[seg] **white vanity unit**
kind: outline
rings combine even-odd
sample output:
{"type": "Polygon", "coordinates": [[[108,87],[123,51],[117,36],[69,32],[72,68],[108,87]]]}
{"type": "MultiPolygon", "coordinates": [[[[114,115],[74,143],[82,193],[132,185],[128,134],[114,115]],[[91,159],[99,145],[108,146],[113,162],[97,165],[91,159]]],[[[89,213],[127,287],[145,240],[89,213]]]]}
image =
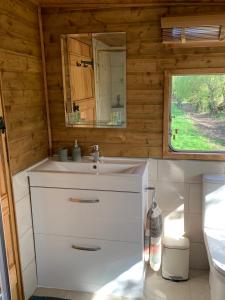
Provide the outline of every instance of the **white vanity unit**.
{"type": "Polygon", "coordinates": [[[29,172],[36,255],[37,265],[38,286],[52,288],[110,293],[120,295],[131,296],[135,295],[137,287],[143,281],[144,261],[143,257],[144,247],[144,223],[147,207],[147,197],[148,171],[147,162],[143,160],[105,159],[98,163],[94,163],[85,158],[82,162],[60,162],[52,160],[48,160],[29,172]]]}

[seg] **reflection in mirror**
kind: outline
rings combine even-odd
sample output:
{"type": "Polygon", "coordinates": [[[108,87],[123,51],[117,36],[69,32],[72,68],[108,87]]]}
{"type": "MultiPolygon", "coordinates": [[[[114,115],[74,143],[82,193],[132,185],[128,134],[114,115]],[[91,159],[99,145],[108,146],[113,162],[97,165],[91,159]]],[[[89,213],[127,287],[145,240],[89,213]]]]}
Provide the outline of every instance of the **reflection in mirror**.
{"type": "Polygon", "coordinates": [[[126,127],[126,33],[122,32],[114,33],[99,33],[77,34],[61,35],[62,66],[64,93],[64,101],[66,126],[71,127],[108,127],[119,128],[126,127]]]}

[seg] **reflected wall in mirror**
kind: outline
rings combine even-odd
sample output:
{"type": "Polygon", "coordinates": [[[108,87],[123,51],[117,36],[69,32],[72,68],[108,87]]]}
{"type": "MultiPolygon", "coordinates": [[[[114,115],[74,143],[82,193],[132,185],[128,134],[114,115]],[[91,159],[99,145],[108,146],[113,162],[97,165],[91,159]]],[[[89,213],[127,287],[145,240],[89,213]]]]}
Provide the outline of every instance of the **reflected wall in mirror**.
{"type": "Polygon", "coordinates": [[[116,32],[112,33],[98,33],[76,34],[61,35],[62,66],[64,93],[65,116],[66,126],[71,127],[123,128],[126,127],[126,33],[122,32],[116,32]]]}

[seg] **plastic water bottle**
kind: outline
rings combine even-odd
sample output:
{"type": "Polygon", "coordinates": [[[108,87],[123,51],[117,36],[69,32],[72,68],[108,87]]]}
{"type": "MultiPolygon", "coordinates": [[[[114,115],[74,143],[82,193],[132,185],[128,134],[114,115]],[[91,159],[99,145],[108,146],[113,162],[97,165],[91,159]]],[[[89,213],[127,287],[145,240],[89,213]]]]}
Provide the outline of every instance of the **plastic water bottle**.
{"type": "Polygon", "coordinates": [[[161,241],[161,236],[157,238],[155,238],[151,237],[150,252],[150,264],[151,268],[155,271],[159,271],[161,264],[161,254],[162,250],[161,241]]]}
{"type": "Polygon", "coordinates": [[[150,264],[151,268],[155,271],[159,271],[161,264],[161,257],[162,249],[161,245],[162,225],[162,216],[161,211],[156,202],[157,201],[153,201],[152,207],[152,211],[150,221],[150,238],[151,236],[150,245],[150,264]]]}

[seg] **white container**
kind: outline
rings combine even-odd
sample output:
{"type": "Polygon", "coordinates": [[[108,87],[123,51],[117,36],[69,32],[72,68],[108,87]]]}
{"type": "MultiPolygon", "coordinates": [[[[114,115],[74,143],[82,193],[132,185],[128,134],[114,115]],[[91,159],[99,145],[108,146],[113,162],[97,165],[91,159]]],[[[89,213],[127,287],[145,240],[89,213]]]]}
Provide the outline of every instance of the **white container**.
{"type": "Polygon", "coordinates": [[[169,237],[164,237],[162,242],[163,246],[162,263],[162,276],[163,278],[175,281],[181,281],[188,280],[189,276],[189,263],[190,247],[190,243],[188,238],[184,237],[177,238],[177,239],[169,237]]]}

